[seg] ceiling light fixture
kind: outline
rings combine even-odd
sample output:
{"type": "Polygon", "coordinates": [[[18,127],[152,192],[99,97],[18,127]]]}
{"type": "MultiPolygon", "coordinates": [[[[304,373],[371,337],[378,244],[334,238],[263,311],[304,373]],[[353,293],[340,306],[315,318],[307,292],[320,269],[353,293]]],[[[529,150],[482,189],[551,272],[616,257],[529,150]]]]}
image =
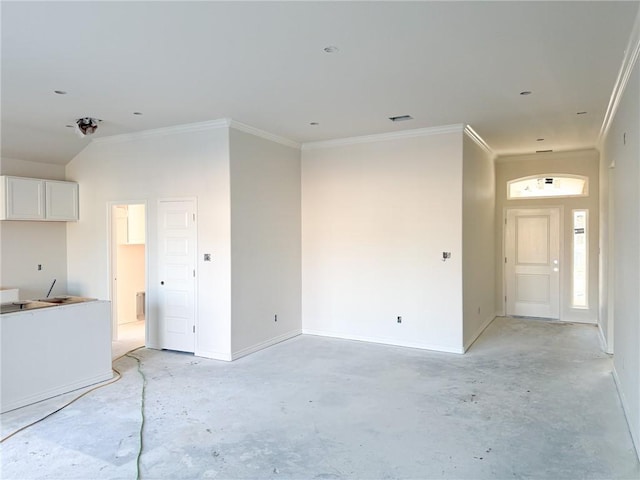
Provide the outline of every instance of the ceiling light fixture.
{"type": "Polygon", "coordinates": [[[77,125],[76,131],[79,136],[83,137],[87,135],[92,135],[96,131],[98,127],[98,123],[100,120],[90,117],[83,117],[76,120],[76,127],[77,125]]]}
{"type": "Polygon", "coordinates": [[[531,91],[522,91],[521,93],[520,91],[520,95],[525,96],[529,95],[533,92],[531,91]]]}
{"type": "Polygon", "coordinates": [[[66,91],[58,90],[54,90],[54,93],[57,94],[62,95],[66,95],[67,93],[66,91]]]}
{"type": "Polygon", "coordinates": [[[339,48],[335,46],[328,46],[323,49],[325,53],[335,53],[339,51],[339,48]]]}
{"type": "Polygon", "coordinates": [[[387,117],[393,122],[399,122],[404,121],[413,120],[413,117],[409,115],[403,115],[399,116],[387,117]]]}

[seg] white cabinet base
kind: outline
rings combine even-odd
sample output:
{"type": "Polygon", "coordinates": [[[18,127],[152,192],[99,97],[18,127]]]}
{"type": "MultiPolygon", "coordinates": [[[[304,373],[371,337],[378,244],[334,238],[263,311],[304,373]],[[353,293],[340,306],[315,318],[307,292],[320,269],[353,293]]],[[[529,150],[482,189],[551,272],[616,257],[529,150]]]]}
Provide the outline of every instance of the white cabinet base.
{"type": "Polygon", "coordinates": [[[1,413],[110,379],[114,376],[111,367],[111,342],[110,301],[92,301],[0,315],[0,329],[1,413]]]}

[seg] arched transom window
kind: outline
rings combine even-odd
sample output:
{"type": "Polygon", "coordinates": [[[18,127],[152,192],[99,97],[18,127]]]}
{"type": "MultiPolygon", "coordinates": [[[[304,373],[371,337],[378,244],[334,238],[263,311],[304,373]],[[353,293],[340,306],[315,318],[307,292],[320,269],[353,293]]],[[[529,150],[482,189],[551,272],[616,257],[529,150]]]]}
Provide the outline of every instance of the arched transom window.
{"type": "Polygon", "coordinates": [[[507,194],[509,199],[530,198],[567,197],[576,196],[588,196],[588,178],[584,176],[563,174],[548,174],[546,175],[539,175],[520,178],[507,182],[507,194]]]}

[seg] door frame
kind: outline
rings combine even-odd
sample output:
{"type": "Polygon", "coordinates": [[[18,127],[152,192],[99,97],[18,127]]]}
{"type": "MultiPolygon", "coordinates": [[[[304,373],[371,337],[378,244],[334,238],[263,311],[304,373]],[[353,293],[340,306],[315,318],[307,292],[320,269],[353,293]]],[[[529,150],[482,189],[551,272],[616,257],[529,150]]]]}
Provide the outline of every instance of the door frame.
{"type": "Polygon", "coordinates": [[[516,206],[510,205],[503,208],[502,231],[502,255],[500,261],[502,268],[502,299],[501,299],[503,315],[507,316],[507,302],[506,298],[507,290],[507,266],[505,262],[507,245],[507,215],[510,210],[526,210],[555,209],[559,209],[559,230],[558,234],[559,238],[559,257],[561,260],[561,268],[559,280],[559,321],[563,321],[564,295],[564,287],[563,289],[565,270],[564,265],[565,261],[564,246],[564,206],[555,204],[551,205],[538,205],[529,204],[516,206]]]}
{"type": "MultiPolygon", "coordinates": [[[[149,274],[150,270],[149,259],[149,217],[148,202],[145,200],[127,200],[123,201],[107,201],[107,224],[108,240],[107,245],[108,267],[109,299],[111,302],[111,319],[112,341],[117,341],[117,331],[118,327],[117,320],[117,292],[115,275],[117,270],[116,266],[117,258],[117,247],[115,218],[113,215],[113,207],[121,205],[138,205],[143,204],[145,207],[145,292],[149,292],[149,274]]],[[[151,320],[148,307],[149,295],[145,295],[145,346],[148,346],[149,332],[149,324],[151,320]]]]}

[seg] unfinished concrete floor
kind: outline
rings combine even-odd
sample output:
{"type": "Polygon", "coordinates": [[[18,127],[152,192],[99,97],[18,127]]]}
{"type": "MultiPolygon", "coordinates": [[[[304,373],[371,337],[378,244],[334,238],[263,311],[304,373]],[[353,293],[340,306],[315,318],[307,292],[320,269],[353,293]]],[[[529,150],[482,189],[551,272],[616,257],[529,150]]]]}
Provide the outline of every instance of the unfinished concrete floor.
{"type": "MultiPolygon", "coordinates": [[[[497,318],[465,356],[309,336],[298,337],[229,364],[178,353],[148,350],[135,351],[146,377],[144,447],[141,458],[141,479],[261,478],[280,479],[384,479],[390,478],[511,479],[639,479],[640,470],[611,374],[611,359],[599,349],[596,327],[521,319],[497,318]]],[[[2,443],[2,479],[135,479],[142,383],[135,359],[124,357],[115,365],[124,375],[120,381],[88,395],[61,412],[2,443]]],[[[2,436],[63,402],[69,395],[2,415],[2,436]]]]}
{"type": "Polygon", "coordinates": [[[138,321],[118,325],[118,339],[112,342],[112,360],[120,357],[129,351],[140,346],[144,346],[145,342],[145,321],[138,321]]]}

